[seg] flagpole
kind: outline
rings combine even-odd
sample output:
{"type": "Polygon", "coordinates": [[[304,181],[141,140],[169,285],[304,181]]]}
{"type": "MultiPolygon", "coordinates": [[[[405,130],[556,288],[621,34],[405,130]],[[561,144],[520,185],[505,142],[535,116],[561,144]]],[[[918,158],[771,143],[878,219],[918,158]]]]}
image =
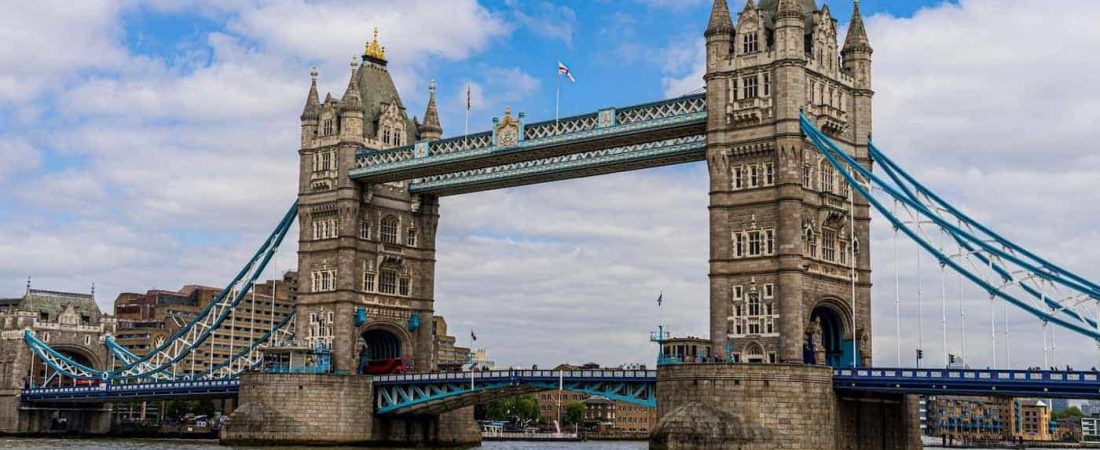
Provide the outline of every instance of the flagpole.
{"type": "Polygon", "coordinates": [[[467,93],[466,112],[465,116],[464,141],[464,149],[468,149],[469,121],[471,105],[471,88],[470,83],[468,80],[467,89],[467,93]]]}
{"type": "MultiPolygon", "coordinates": [[[[555,123],[557,123],[559,118],[560,106],[560,92],[561,80],[562,76],[558,68],[559,72],[556,76],[557,82],[556,87],[555,118],[555,123]]],[[[559,68],[561,64],[559,61],[559,68]]]]}

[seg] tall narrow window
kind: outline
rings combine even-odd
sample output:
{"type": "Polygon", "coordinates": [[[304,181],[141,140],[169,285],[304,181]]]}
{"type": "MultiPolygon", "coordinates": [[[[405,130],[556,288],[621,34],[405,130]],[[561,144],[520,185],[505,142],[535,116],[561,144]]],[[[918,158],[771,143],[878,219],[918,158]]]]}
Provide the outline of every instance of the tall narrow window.
{"type": "Polygon", "coordinates": [[[380,238],[383,243],[394,244],[398,244],[398,219],[391,215],[392,216],[387,216],[382,219],[380,227],[380,238]]]}
{"type": "Polygon", "coordinates": [[[325,120],[323,124],[323,135],[328,136],[334,134],[334,126],[333,119],[330,118],[325,120]]]}
{"type": "Polygon", "coordinates": [[[321,155],[321,171],[327,171],[332,169],[332,152],[323,152],[321,155]]]}
{"type": "Polygon", "coordinates": [[[735,166],[733,170],[733,190],[739,190],[744,188],[744,166],[735,166]]]}
{"type": "Polygon", "coordinates": [[[415,227],[410,227],[407,229],[406,240],[406,245],[413,247],[417,246],[417,231],[415,227]]]}
{"type": "Polygon", "coordinates": [[[366,272],[364,273],[363,286],[363,290],[367,292],[373,292],[375,288],[375,273],[366,272]]]}
{"type": "Polygon", "coordinates": [[[807,189],[813,189],[813,172],[812,165],[808,164],[804,164],[803,167],[802,179],[803,187],[807,189]]]}
{"type": "Polygon", "coordinates": [[[775,170],[774,163],[764,163],[764,186],[771,186],[775,184],[775,170]]]}
{"type": "Polygon", "coordinates": [[[403,277],[399,279],[399,295],[405,296],[409,296],[410,284],[410,279],[403,277]]]}
{"type": "Polygon", "coordinates": [[[827,165],[828,163],[823,161],[821,171],[821,191],[833,193],[835,191],[835,173],[832,167],[827,165]]]}
{"type": "Polygon", "coordinates": [[[749,99],[756,98],[758,95],[757,75],[753,75],[751,76],[747,76],[742,79],[744,87],[743,88],[743,99],[749,99]]]}
{"type": "Polygon", "coordinates": [[[365,239],[369,240],[371,237],[371,224],[369,220],[364,219],[360,222],[359,235],[359,239],[365,239]]]}
{"type": "Polygon", "coordinates": [[[775,237],[775,233],[774,229],[765,229],[764,232],[764,253],[767,255],[775,255],[775,247],[774,243],[775,237]]]}
{"type": "Polygon", "coordinates": [[[386,294],[395,294],[397,291],[397,285],[398,273],[396,269],[392,267],[383,267],[380,272],[379,292],[386,294]]]}
{"type": "Polygon", "coordinates": [[[771,77],[770,72],[765,72],[763,75],[763,97],[767,97],[771,95],[771,77]]]}
{"type": "Polygon", "coordinates": [[[389,145],[391,141],[391,130],[389,126],[385,126],[384,128],[383,135],[383,143],[387,145],[389,145]]]}
{"type": "Polygon", "coordinates": [[[748,313],[750,317],[758,316],[761,315],[761,307],[760,298],[759,294],[755,292],[751,292],[748,296],[748,313]]]}
{"type": "MultiPolygon", "coordinates": [[[[763,294],[763,298],[770,299],[774,298],[774,284],[769,283],[764,285],[763,294]]],[[[771,313],[771,303],[768,306],[769,312],[769,316],[771,313]]]]}
{"type": "Polygon", "coordinates": [[[743,36],[743,53],[753,53],[759,51],[758,37],[758,33],[748,33],[743,36]]]}
{"type": "Polygon", "coordinates": [[[734,258],[741,258],[745,256],[746,248],[746,234],[741,232],[734,232],[734,258]]]}
{"type": "MultiPolygon", "coordinates": [[[[741,301],[743,298],[743,288],[741,285],[737,285],[733,287],[734,300],[737,301],[741,301]]],[[[739,311],[737,315],[741,315],[739,311]]]]}
{"type": "Polygon", "coordinates": [[[754,164],[749,166],[749,187],[754,188],[759,187],[760,183],[760,165],[754,164]]]}
{"type": "Polygon", "coordinates": [[[748,231],[748,256],[760,256],[762,252],[761,232],[758,230],[748,231]]]}
{"type": "Polygon", "coordinates": [[[836,231],[828,228],[822,228],[822,258],[827,261],[833,262],[836,261],[836,231]]]}

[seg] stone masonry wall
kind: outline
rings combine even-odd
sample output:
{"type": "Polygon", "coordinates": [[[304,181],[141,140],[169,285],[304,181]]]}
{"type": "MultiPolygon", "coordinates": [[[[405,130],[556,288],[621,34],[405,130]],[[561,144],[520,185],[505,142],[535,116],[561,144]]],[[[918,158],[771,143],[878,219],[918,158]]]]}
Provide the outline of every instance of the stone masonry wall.
{"type": "Polygon", "coordinates": [[[837,417],[836,400],[832,385],[831,368],[797,365],[699,364],[659,366],[657,387],[658,423],[651,436],[651,449],[732,450],[784,449],[817,450],[837,448],[837,417]]]}
{"type": "Polygon", "coordinates": [[[371,377],[295,374],[272,374],[250,373],[242,375],[238,407],[220,433],[222,442],[228,444],[308,444],[312,445],[365,443],[370,441],[373,415],[371,377]]]}

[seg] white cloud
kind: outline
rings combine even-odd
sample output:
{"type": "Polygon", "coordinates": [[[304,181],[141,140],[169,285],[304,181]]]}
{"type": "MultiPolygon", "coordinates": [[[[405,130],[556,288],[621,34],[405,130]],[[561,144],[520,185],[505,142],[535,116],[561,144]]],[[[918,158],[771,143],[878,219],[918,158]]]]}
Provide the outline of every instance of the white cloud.
{"type": "Polygon", "coordinates": [[[529,29],[534,33],[545,37],[561,41],[568,47],[572,47],[574,35],[579,24],[576,12],[567,6],[561,6],[548,2],[540,2],[528,11],[524,9],[519,1],[510,0],[505,3],[511,9],[517,23],[529,29]]]}
{"type": "Polygon", "coordinates": [[[41,165],[41,157],[40,152],[23,139],[0,139],[0,185],[4,184],[7,178],[36,169],[41,165]]]}

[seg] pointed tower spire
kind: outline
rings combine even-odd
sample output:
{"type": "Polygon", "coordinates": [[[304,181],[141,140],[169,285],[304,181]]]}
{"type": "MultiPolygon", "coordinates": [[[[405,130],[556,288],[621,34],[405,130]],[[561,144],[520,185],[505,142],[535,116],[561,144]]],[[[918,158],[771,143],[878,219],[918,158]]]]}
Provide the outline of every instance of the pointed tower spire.
{"type": "Polygon", "coordinates": [[[317,80],[318,72],[316,67],[313,66],[310,73],[311,79],[311,87],[302,113],[300,117],[301,121],[319,120],[321,108],[317,86],[317,80]]]}
{"type": "Polygon", "coordinates": [[[361,96],[358,85],[358,76],[359,64],[354,57],[351,62],[351,74],[347,89],[341,101],[343,112],[362,111],[362,105],[361,96]]]}
{"type": "Polygon", "coordinates": [[[709,36],[720,33],[729,33],[733,31],[733,25],[728,5],[726,0],[714,0],[707,28],[705,32],[705,36],[709,36]]]}
{"type": "Polygon", "coordinates": [[[440,139],[442,132],[436,101],[436,83],[432,79],[429,84],[429,99],[423,122],[419,128],[420,139],[432,141],[440,139]]]}
{"type": "Polygon", "coordinates": [[[851,20],[842,53],[846,55],[855,52],[864,52],[871,55],[872,51],[865,27],[859,8],[859,0],[854,0],[854,7],[851,20]]]}

